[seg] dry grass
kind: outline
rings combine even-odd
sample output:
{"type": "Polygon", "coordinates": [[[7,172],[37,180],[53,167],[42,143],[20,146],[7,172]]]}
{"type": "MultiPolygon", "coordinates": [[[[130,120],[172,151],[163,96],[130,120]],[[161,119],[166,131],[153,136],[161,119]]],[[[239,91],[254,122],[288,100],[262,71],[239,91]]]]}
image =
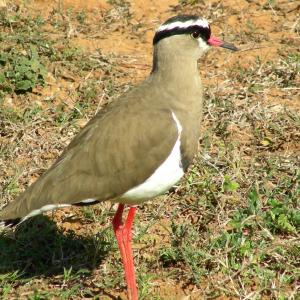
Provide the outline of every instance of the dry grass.
{"type": "MultiPolygon", "coordinates": [[[[71,139],[95,112],[140,80],[149,72],[151,61],[150,51],[152,28],[168,15],[190,12],[208,17],[212,22],[215,35],[221,34],[241,48],[240,53],[232,54],[214,49],[199,65],[205,88],[206,101],[200,152],[188,174],[176,189],[163,197],[141,207],[135,223],[134,248],[141,299],[205,299],[296,299],[299,292],[299,260],[300,136],[299,65],[300,61],[297,45],[299,37],[299,19],[296,2],[280,1],[251,1],[246,2],[226,1],[184,1],[155,17],[142,17],[136,14],[134,2],[112,1],[110,6],[102,10],[81,10],[48,4],[41,14],[37,12],[38,7],[10,5],[0,15],[1,40],[0,105],[0,193],[1,205],[13,200],[15,196],[47,169],[71,139]]],[[[37,217],[21,226],[14,235],[0,237],[0,295],[4,299],[125,299],[125,287],[120,259],[109,220],[114,212],[111,205],[106,203],[93,207],[58,211],[50,215],[37,217]]]]}

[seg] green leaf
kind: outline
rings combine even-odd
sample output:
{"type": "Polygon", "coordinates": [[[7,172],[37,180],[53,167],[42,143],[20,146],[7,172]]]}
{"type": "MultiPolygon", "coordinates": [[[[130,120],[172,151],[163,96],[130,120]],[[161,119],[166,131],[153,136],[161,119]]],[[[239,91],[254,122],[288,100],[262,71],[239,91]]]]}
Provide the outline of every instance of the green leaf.
{"type": "Polygon", "coordinates": [[[249,193],[248,198],[249,209],[251,213],[251,214],[255,214],[258,211],[259,207],[259,195],[256,189],[257,188],[253,188],[249,193]]]}
{"type": "Polygon", "coordinates": [[[6,79],[5,75],[2,73],[0,73],[0,84],[4,83],[6,79]]]}
{"type": "Polygon", "coordinates": [[[16,85],[16,91],[26,91],[32,88],[33,86],[33,85],[32,81],[28,80],[21,80],[23,81],[19,81],[16,85]]]}
{"type": "Polygon", "coordinates": [[[277,207],[281,207],[282,205],[282,203],[275,199],[271,198],[272,199],[268,199],[267,203],[269,203],[267,204],[274,208],[277,207]]]}
{"type": "Polygon", "coordinates": [[[223,191],[228,192],[233,192],[237,191],[238,187],[239,189],[239,184],[236,182],[231,180],[229,176],[227,175],[224,176],[223,191]]]}
{"type": "Polygon", "coordinates": [[[3,66],[7,63],[8,59],[8,55],[7,55],[4,53],[0,53],[0,64],[3,66]]]}
{"type": "Polygon", "coordinates": [[[38,54],[37,49],[34,45],[30,45],[30,50],[31,54],[30,57],[31,55],[31,60],[37,60],[39,59],[39,55],[38,54]]]}
{"type": "Polygon", "coordinates": [[[296,233],[296,228],[291,224],[290,224],[288,219],[286,215],[285,214],[281,214],[280,216],[279,214],[278,220],[279,221],[277,221],[280,228],[281,229],[284,231],[289,232],[296,233]]]}
{"type": "Polygon", "coordinates": [[[240,247],[240,253],[245,256],[248,256],[250,254],[252,246],[252,244],[250,240],[245,240],[243,244],[240,247]]]}
{"type": "Polygon", "coordinates": [[[296,211],[292,213],[292,219],[293,223],[297,226],[295,227],[299,227],[300,225],[300,212],[298,211],[296,211]]]}

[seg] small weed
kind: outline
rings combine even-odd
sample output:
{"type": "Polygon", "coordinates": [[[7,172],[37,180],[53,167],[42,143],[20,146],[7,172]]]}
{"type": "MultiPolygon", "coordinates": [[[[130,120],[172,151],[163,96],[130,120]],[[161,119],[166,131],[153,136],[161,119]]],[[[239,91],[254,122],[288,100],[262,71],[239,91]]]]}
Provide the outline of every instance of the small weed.
{"type": "Polygon", "coordinates": [[[141,300],[145,299],[143,300],[149,299],[149,296],[153,297],[155,299],[151,292],[151,283],[155,278],[156,276],[152,274],[147,273],[146,270],[141,270],[141,267],[138,274],[138,276],[137,281],[139,289],[139,297],[141,300]]]}
{"type": "Polygon", "coordinates": [[[72,265],[69,269],[63,268],[63,274],[64,272],[63,276],[64,284],[69,281],[72,277],[72,265]]]}
{"type": "Polygon", "coordinates": [[[224,176],[223,191],[226,192],[236,192],[239,187],[239,184],[236,182],[230,179],[231,178],[227,175],[224,176]]]}
{"type": "Polygon", "coordinates": [[[80,24],[84,24],[85,23],[87,18],[87,14],[86,11],[79,11],[78,13],[77,11],[76,18],[80,24]]]}
{"type": "Polygon", "coordinates": [[[4,68],[3,69],[0,75],[0,85],[4,91],[9,92],[15,91],[16,92],[26,92],[31,90],[38,85],[44,85],[45,81],[45,77],[47,73],[45,66],[41,63],[36,47],[30,44],[30,50],[28,55],[24,55],[20,53],[14,53],[13,50],[10,52],[2,54],[0,58],[0,62],[4,68]]]}

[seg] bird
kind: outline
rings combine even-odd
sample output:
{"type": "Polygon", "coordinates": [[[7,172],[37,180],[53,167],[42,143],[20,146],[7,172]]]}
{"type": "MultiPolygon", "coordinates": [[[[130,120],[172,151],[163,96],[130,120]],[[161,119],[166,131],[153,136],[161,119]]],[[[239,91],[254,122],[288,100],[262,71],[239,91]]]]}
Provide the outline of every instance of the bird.
{"type": "Polygon", "coordinates": [[[0,212],[0,221],[3,228],[19,224],[31,217],[50,210],[71,206],[92,205],[106,200],[118,204],[112,223],[124,268],[127,287],[128,299],[137,300],[138,296],[132,248],[132,229],[137,206],[168,191],[183,177],[197,152],[200,134],[203,105],[203,96],[202,85],[198,70],[198,60],[212,47],[221,47],[234,51],[238,50],[236,46],[212,36],[209,22],[204,18],[194,15],[176,15],[163,22],[155,32],[153,40],[153,65],[149,75],[145,80],[125,93],[98,112],[79,132],[49,169],[13,201],[7,204],[0,212]],[[129,207],[127,216],[123,216],[125,206],[129,207]]]}

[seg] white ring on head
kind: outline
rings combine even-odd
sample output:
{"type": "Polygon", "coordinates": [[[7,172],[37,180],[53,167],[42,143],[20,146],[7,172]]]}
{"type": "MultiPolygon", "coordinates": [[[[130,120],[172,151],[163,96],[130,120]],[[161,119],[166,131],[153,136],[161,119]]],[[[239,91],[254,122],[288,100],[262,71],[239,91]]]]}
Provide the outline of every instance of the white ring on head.
{"type": "Polygon", "coordinates": [[[209,28],[209,24],[207,20],[205,19],[199,19],[195,20],[190,20],[185,22],[179,21],[173,22],[168,24],[162,25],[157,29],[157,33],[158,32],[166,30],[171,30],[175,28],[183,28],[181,29],[187,28],[191,26],[197,26],[209,28]]]}

